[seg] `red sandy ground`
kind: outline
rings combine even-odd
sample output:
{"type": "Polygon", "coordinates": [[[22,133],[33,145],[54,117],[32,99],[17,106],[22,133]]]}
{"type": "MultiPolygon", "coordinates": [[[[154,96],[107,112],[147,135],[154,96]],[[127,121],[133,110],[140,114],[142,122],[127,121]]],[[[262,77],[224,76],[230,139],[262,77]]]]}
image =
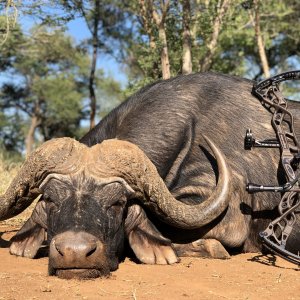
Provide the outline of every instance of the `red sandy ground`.
{"type": "Polygon", "coordinates": [[[195,258],[183,258],[180,263],[170,266],[148,265],[137,264],[129,260],[125,260],[109,279],[98,279],[87,281],[65,280],[47,276],[47,257],[33,260],[13,256],[9,254],[8,243],[9,238],[15,233],[16,227],[12,225],[0,225],[0,299],[131,299],[135,300],[146,299],[253,299],[300,299],[300,275],[298,267],[272,255],[264,256],[257,253],[237,255],[228,260],[215,260],[195,258]]]}

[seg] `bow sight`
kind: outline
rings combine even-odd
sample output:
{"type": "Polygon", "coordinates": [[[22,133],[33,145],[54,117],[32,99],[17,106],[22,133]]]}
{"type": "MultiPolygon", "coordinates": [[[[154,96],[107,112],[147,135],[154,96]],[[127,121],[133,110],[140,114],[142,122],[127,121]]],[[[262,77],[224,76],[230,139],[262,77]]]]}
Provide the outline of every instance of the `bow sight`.
{"type": "Polygon", "coordinates": [[[292,253],[286,249],[286,244],[290,234],[296,221],[295,213],[300,205],[300,187],[299,183],[300,175],[300,169],[299,165],[300,159],[300,146],[295,133],[294,128],[293,116],[287,107],[287,101],[280,92],[279,83],[288,80],[300,80],[300,70],[283,73],[267,79],[256,84],[253,87],[252,93],[260,100],[261,104],[265,107],[273,114],[271,123],[276,133],[277,139],[268,139],[259,141],[254,138],[250,129],[246,130],[245,143],[245,149],[250,151],[253,147],[280,148],[281,162],[288,183],[281,186],[266,186],[252,183],[248,183],[246,188],[249,193],[262,192],[282,192],[282,197],[278,207],[280,216],[271,222],[266,229],[259,234],[265,247],[271,251],[288,260],[296,264],[300,264],[300,255],[292,253]]]}

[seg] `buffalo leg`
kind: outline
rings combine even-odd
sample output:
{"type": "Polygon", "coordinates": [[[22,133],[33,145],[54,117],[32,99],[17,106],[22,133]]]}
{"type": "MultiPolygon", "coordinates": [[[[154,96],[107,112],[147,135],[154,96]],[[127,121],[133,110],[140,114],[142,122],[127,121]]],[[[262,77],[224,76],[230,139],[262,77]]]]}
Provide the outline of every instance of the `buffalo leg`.
{"type": "Polygon", "coordinates": [[[204,257],[209,258],[226,259],[230,258],[230,255],[219,241],[214,239],[200,239],[191,243],[185,244],[173,244],[178,256],[181,257],[204,257]]]}
{"type": "Polygon", "coordinates": [[[178,262],[179,260],[175,252],[170,240],[162,236],[162,235],[147,217],[143,209],[139,205],[135,204],[130,206],[128,210],[128,214],[125,223],[126,232],[129,243],[136,256],[142,263],[149,264],[172,264],[178,262]]]}

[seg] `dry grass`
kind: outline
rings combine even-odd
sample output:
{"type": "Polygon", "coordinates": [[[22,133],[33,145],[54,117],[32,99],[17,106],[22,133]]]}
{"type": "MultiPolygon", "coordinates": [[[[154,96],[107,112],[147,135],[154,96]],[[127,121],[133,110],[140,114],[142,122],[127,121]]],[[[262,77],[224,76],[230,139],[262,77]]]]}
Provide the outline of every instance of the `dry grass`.
{"type": "Polygon", "coordinates": [[[20,165],[19,163],[15,163],[9,162],[4,159],[4,155],[0,152],[0,194],[3,194],[11,181],[17,173],[20,167],[20,165]]]}
{"type": "MultiPolygon", "coordinates": [[[[4,159],[4,156],[2,152],[0,152],[0,195],[4,193],[8,187],[13,178],[16,176],[21,166],[21,163],[17,162],[17,163],[12,162],[8,160],[4,159]]],[[[0,222],[0,225],[18,226],[19,227],[28,219],[35,205],[35,201],[33,205],[32,205],[19,215],[11,219],[0,222]]]]}

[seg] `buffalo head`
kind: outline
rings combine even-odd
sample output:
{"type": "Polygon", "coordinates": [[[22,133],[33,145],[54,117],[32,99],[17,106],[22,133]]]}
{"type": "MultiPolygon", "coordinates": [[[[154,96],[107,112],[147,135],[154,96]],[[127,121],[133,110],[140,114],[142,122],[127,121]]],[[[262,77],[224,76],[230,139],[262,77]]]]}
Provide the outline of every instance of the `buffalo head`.
{"type": "Polygon", "coordinates": [[[204,137],[216,158],[219,170],[218,183],[215,190],[208,199],[197,205],[188,205],[175,199],[168,190],[153,164],[137,146],[129,142],[116,140],[107,140],[90,148],[72,139],[67,138],[57,139],[45,143],[28,158],[4,195],[0,196],[0,220],[8,219],[22,212],[38,195],[43,194],[31,217],[12,240],[10,250],[12,254],[29,257],[34,257],[46,236],[49,244],[49,273],[64,278],[90,278],[109,275],[110,271],[115,270],[123,254],[124,240],[128,239],[130,245],[139,260],[145,263],[171,264],[178,261],[170,241],[162,236],[148,219],[142,207],[146,207],[164,222],[180,228],[197,228],[209,223],[222,213],[228,205],[231,186],[230,172],[221,151],[206,137],[204,137]]]}

